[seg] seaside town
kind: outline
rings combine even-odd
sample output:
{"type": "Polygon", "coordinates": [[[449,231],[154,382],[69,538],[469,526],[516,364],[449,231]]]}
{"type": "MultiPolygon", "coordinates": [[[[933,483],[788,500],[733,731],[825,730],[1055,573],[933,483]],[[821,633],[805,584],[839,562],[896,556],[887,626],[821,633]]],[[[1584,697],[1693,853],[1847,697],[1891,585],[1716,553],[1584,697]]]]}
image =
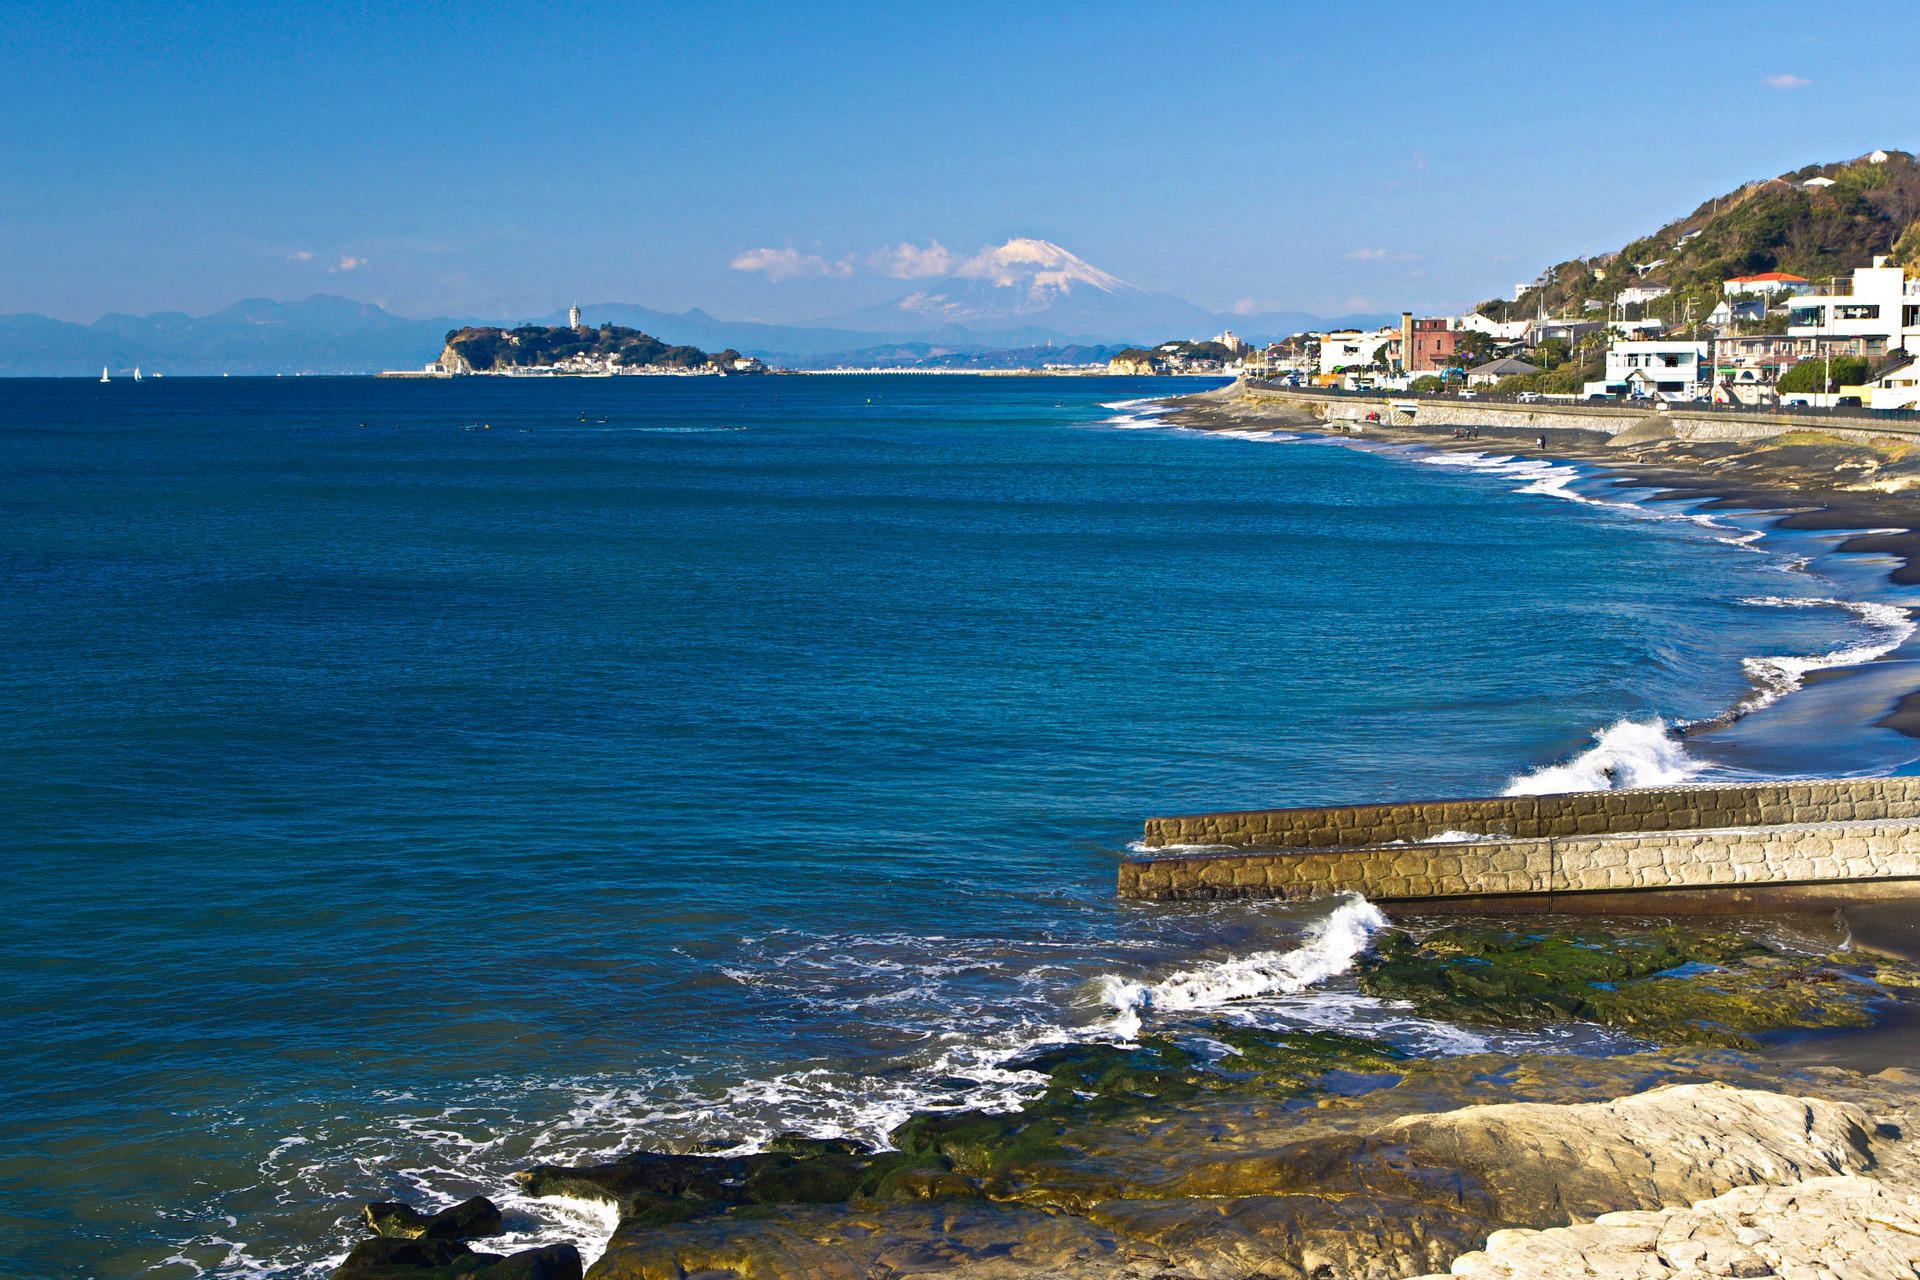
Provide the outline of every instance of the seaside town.
{"type": "MultiPolygon", "coordinates": [[[[1539,316],[1503,321],[1476,311],[1462,316],[1418,317],[1406,311],[1398,326],[1301,334],[1258,350],[1228,330],[1206,343],[1168,343],[1150,352],[1131,350],[1113,358],[1106,371],[1116,374],[1228,374],[1267,379],[1298,387],[1454,393],[1470,397],[1505,393],[1521,400],[1644,400],[1669,404],[1794,405],[1911,409],[1920,403],[1920,370],[1907,350],[1920,346],[1920,282],[1881,254],[1846,277],[1817,281],[1777,272],[1728,279],[1721,303],[1702,320],[1671,324],[1656,315],[1599,319],[1539,316]],[[1603,360],[1603,377],[1583,381],[1577,392],[1542,392],[1525,385],[1534,376],[1568,360],[1603,360]]],[[[1668,294],[1664,285],[1631,286],[1625,312],[1668,294]]]]}
{"type": "MultiPolygon", "coordinates": [[[[1616,400],[1758,408],[1778,405],[1903,410],[1920,407],[1920,367],[1909,352],[1920,351],[1920,245],[1904,234],[1889,253],[1862,253],[1823,279],[1773,269],[1728,273],[1713,268],[1742,260],[1738,244],[1696,267],[1688,260],[1720,247],[1712,239],[1759,239],[1739,218],[1743,208],[1782,204],[1839,222],[1854,199],[1872,209],[1903,188],[1914,159],[1906,153],[1877,150],[1857,160],[1754,183],[1621,252],[1567,263],[1464,315],[1424,316],[1403,312],[1397,325],[1303,333],[1258,348],[1227,330],[1205,343],[1174,342],[1115,355],[1105,371],[1117,374],[1232,374],[1298,387],[1510,397],[1520,400],[1616,400]]],[[[1747,248],[1744,257],[1765,264],[1778,244],[1747,248]]]]}
{"type": "MultiPolygon", "coordinates": [[[[1228,330],[1205,343],[1170,342],[1150,351],[1128,350],[1108,363],[1113,374],[1230,374],[1278,381],[1282,385],[1364,391],[1450,392],[1464,396],[1510,394],[1521,400],[1644,400],[1668,404],[1793,405],[1912,409],[1920,402],[1920,371],[1908,349],[1920,349],[1920,281],[1878,254],[1848,275],[1818,282],[1778,271],[1727,279],[1718,305],[1699,320],[1670,321],[1645,309],[1671,291],[1661,284],[1630,285],[1608,319],[1543,315],[1505,321],[1478,311],[1459,316],[1421,317],[1403,311],[1399,326],[1299,334],[1258,349],[1228,330]],[[1529,385],[1534,376],[1572,362],[1601,364],[1602,377],[1582,380],[1578,391],[1540,391],[1529,385]]],[[[1538,285],[1517,286],[1516,299],[1538,285]]]]}

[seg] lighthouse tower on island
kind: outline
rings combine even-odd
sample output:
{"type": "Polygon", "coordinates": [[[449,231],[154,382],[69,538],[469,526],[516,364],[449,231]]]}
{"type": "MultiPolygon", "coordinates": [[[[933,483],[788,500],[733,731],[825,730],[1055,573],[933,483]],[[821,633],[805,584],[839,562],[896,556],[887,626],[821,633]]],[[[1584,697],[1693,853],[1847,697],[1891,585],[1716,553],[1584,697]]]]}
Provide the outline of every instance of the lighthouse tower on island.
{"type": "Polygon", "coordinates": [[[570,308],[570,319],[569,324],[571,328],[578,329],[582,327],[582,321],[581,312],[578,306],[575,305],[570,308]]]}

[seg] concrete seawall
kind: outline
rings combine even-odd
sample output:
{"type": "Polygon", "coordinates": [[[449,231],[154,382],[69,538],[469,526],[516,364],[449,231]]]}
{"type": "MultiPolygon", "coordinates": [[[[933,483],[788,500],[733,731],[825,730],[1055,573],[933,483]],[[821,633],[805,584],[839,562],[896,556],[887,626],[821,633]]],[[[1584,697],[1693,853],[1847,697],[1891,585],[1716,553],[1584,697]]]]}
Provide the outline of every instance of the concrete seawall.
{"type": "Polygon", "coordinates": [[[1147,847],[1184,846],[1176,855],[1124,862],[1118,877],[1121,897],[1166,900],[1245,898],[1303,899],[1351,891],[1377,901],[1445,907],[1572,911],[1732,911],[1770,905],[1836,903],[1884,897],[1920,896],[1920,777],[1654,789],[1209,814],[1149,820],[1147,847]]]}
{"type": "Polygon", "coordinates": [[[1581,404],[1574,402],[1519,404],[1470,400],[1411,399],[1390,393],[1332,396],[1305,390],[1280,391],[1263,388],[1243,388],[1245,399],[1296,404],[1330,422],[1354,423],[1364,432],[1367,414],[1378,412],[1386,425],[1439,427],[1472,426],[1527,431],[1576,430],[1614,437],[1650,416],[1657,416],[1678,440],[1700,441],[1765,439],[1794,431],[1810,431],[1863,443],[1876,439],[1920,440],[1920,423],[1904,421],[1882,425],[1876,421],[1808,415],[1723,412],[1694,416],[1679,408],[1652,415],[1644,408],[1581,404]],[[1412,416],[1394,410],[1393,403],[1415,403],[1418,407],[1412,416]]]}

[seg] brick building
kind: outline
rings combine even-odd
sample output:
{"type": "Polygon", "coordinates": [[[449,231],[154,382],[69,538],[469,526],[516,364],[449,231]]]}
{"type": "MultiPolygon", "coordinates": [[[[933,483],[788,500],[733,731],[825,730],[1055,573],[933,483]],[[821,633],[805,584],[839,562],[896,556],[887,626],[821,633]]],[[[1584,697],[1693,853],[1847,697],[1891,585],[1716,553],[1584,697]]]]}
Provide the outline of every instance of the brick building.
{"type": "Polygon", "coordinates": [[[1403,370],[1413,374],[1437,372],[1460,364],[1457,352],[1464,332],[1454,317],[1414,319],[1410,312],[1402,313],[1401,357],[1403,370]]]}

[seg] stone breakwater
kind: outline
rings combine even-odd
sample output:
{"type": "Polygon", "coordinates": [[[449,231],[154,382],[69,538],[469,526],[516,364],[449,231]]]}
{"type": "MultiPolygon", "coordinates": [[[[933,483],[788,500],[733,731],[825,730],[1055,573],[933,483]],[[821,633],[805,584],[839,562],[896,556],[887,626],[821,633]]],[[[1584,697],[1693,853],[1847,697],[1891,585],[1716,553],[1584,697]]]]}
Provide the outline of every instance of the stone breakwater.
{"type": "Polygon", "coordinates": [[[1148,820],[1143,841],[1148,848],[1189,847],[1180,854],[1127,861],[1118,872],[1121,897],[1159,900],[1243,898],[1303,899],[1343,892],[1362,893],[1372,901],[1464,906],[1492,899],[1517,910],[1734,910],[1775,903],[1841,902],[1888,896],[1920,896],[1920,778],[1882,778],[1671,788],[1206,814],[1148,820]]]}

